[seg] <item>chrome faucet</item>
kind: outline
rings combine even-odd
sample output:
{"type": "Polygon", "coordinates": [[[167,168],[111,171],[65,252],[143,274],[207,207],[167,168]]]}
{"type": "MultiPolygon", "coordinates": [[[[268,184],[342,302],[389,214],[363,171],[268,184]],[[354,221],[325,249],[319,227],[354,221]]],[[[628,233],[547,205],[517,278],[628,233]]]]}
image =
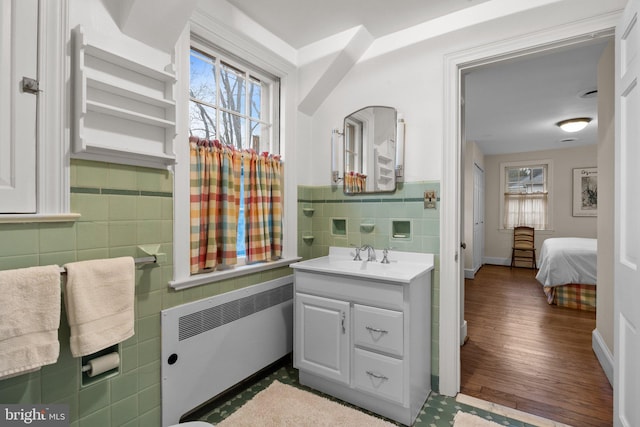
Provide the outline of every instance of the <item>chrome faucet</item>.
{"type": "Polygon", "coordinates": [[[366,260],[371,261],[376,261],[376,254],[375,250],[371,245],[367,244],[365,244],[359,249],[362,251],[366,249],[368,252],[367,251],[368,259],[366,260]]]}

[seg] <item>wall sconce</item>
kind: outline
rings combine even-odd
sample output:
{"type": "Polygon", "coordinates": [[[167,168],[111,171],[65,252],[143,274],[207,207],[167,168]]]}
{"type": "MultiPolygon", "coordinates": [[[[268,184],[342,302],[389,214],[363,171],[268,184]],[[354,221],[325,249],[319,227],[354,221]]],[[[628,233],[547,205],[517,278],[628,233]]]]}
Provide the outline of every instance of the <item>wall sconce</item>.
{"type": "Polygon", "coordinates": [[[337,128],[332,130],[331,141],[331,184],[337,184],[342,178],[340,169],[338,156],[335,154],[340,152],[340,150],[336,150],[336,142],[345,134],[337,128]]]}
{"type": "Polygon", "coordinates": [[[564,120],[557,122],[556,125],[560,127],[563,131],[572,133],[573,132],[577,132],[585,128],[589,124],[592,119],[585,117],[580,118],[576,118],[564,120]]]}
{"type": "Polygon", "coordinates": [[[404,182],[404,150],[405,128],[405,122],[403,118],[399,118],[397,121],[397,133],[396,156],[396,161],[395,170],[396,182],[404,182]]]}

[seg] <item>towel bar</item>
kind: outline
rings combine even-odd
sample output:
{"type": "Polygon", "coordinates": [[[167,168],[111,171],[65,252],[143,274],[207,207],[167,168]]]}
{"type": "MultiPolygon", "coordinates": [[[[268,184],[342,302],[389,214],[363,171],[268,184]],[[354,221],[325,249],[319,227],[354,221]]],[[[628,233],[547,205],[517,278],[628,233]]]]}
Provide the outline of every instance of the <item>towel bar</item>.
{"type": "MultiPolygon", "coordinates": [[[[150,256],[137,258],[134,258],[134,263],[137,265],[141,265],[145,264],[156,263],[158,258],[154,255],[150,256]]],[[[61,266],[60,270],[60,274],[65,274],[67,273],[65,268],[61,266]]]]}

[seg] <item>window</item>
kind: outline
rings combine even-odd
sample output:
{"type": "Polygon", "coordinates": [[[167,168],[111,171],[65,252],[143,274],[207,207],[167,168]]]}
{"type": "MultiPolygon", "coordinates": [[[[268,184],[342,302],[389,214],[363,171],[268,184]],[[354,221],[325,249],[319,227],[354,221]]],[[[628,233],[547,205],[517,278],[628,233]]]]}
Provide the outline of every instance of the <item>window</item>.
{"type": "MultiPolygon", "coordinates": [[[[189,134],[191,143],[197,142],[201,150],[203,140],[208,149],[216,149],[210,145],[212,141],[220,142],[220,147],[232,147],[233,156],[241,155],[244,159],[248,151],[262,155],[268,152],[270,160],[277,159],[279,151],[278,136],[279,83],[277,79],[239,60],[234,60],[218,53],[200,51],[192,48],[190,52],[189,119],[189,134]]],[[[191,274],[206,272],[213,268],[224,268],[249,261],[268,261],[269,255],[253,256],[247,253],[246,242],[253,248],[250,236],[246,236],[247,226],[245,211],[250,204],[245,198],[245,194],[253,189],[245,188],[251,181],[247,160],[231,160],[231,168],[237,167],[237,175],[233,181],[237,183],[237,190],[232,190],[232,194],[223,196],[236,204],[232,214],[224,207],[221,216],[212,222],[225,222],[230,221],[237,226],[231,237],[224,231],[218,231],[218,240],[236,240],[235,254],[228,256],[229,248],[223,243],[224,249],[218,251],[218,255],[205,255],[209,258],[217,256],[218,261],[206,262],[207,267],[195,267],[192,260],[191,274]]],[[[276,203],[281,203],[281,196],[274,196],[276,191],[270,187],[267,191],[276,203]]],[[[202,229],[217,226],[201,225],[200,233],[208,233],[202,229]]],[[[266,239],[272,238],[282,230],[273,232],[266,239]]],[[[194,245],[195,235],[192,239],[192,259],[194,245]]],[[[264,219],[270,226],[275,221],[264,219]]],[[[260,213],[261,219],[267,215],[260,213]]],[[[194,256],[204,257],[201,253],[194,256]]],[[[207,206],[214,205],[206,201],[207,206]]]]}
{"type": "Polygon", "coordinates": [[[225,58],[218,54],[207,54],[192,48],[190,59],[190,106],[189,110],[190,126],[190,136],[197,136],[208,140],[217,139],[221,142],[239,149],[252,149],[258,152],[267,152],[279,155],[277,116],[279,105],[279,84],[276,78],[240,62],[225,58]]]}
{"type": "MultiPolygon", "coordinates": [[[[230,34],[223,36],[212,30],[218,23],[212,17],[195,12],[190,24],[191,33],[185,32],[176,45],[176,136],[173,148],[176,156],[173,199],[173,277],[169,284],[172,289],[179,290],[286,266],[299,259],[296,254],[297,233],[282,233],[282,258],[268,262],[258,262],[242,265],[240,258],[233,268],[192,274],[191,193],[191,143],[187,142],[190,138],[208,138],[247,143],[247,135],[252,135],[250,143],[259,144],[260,150],[283,155],[285,151],[285,139],[295,133],[295,120],[285,120],[296,115],[295,93],[286,89],[295,87],[297,68],[277,54],[250,40],[230,34]],[[206,94],[190,98],[192,53],[194,61],[209,68],[208,74],[217,86],[206,94]],[[219,87],[222,83],[221,75],[223,68],[236,76],[229,76],[229,86],[238,79],[245,87],[232,92],[244,99],[244,107],[225,105],[219,87]],[[207,114],[191,131],[190,113],[197,103],[202,107],[207,114]],[[257,103],[246,105],[253,99],[250,95],[252,82],[261,82],[252,88],[260,87],[260,115],[256,114],[257,103]],[[221,130],[225,126],[230,129],[226,133],[221,130]],[[260,126],[252,128],[251,124],[260,126]]],[[[289,226],[294,228],[297,204],[295,196],[295,181],[290,179],[285,181],[283,189],[282,218],[289,218],[289,226]]],[[[292,143],[290,153],[295,157],[295,148],[292,143]]]]}
{"type": "Polygon", "coordinates": [[[523,162],[502,164],[502,186],[504,197],[502,202],[503,208],[503,219],[502,228],[510,229],[516,226],[530,226],[540,230],[550,229],[549,219],[550,215],[549,193],[550,183],[549,177],[550,161],[534,162],[523,162]]]}

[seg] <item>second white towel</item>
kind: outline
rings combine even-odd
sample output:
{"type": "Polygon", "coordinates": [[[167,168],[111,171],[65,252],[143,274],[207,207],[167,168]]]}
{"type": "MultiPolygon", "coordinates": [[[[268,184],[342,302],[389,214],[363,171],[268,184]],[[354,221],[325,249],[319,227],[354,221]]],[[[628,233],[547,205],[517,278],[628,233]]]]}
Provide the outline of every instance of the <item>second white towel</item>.
{"type": "Polygon", "coordinates": [[[134,335],[135,264],[132,257],[117,258],[75,262],[66,264],[67,278],[65,289],[65,300],[68,322],[71,330],[70,343],[72,355],[78,357],[94,353],[110,346],[121,342],[134,335]]]}

